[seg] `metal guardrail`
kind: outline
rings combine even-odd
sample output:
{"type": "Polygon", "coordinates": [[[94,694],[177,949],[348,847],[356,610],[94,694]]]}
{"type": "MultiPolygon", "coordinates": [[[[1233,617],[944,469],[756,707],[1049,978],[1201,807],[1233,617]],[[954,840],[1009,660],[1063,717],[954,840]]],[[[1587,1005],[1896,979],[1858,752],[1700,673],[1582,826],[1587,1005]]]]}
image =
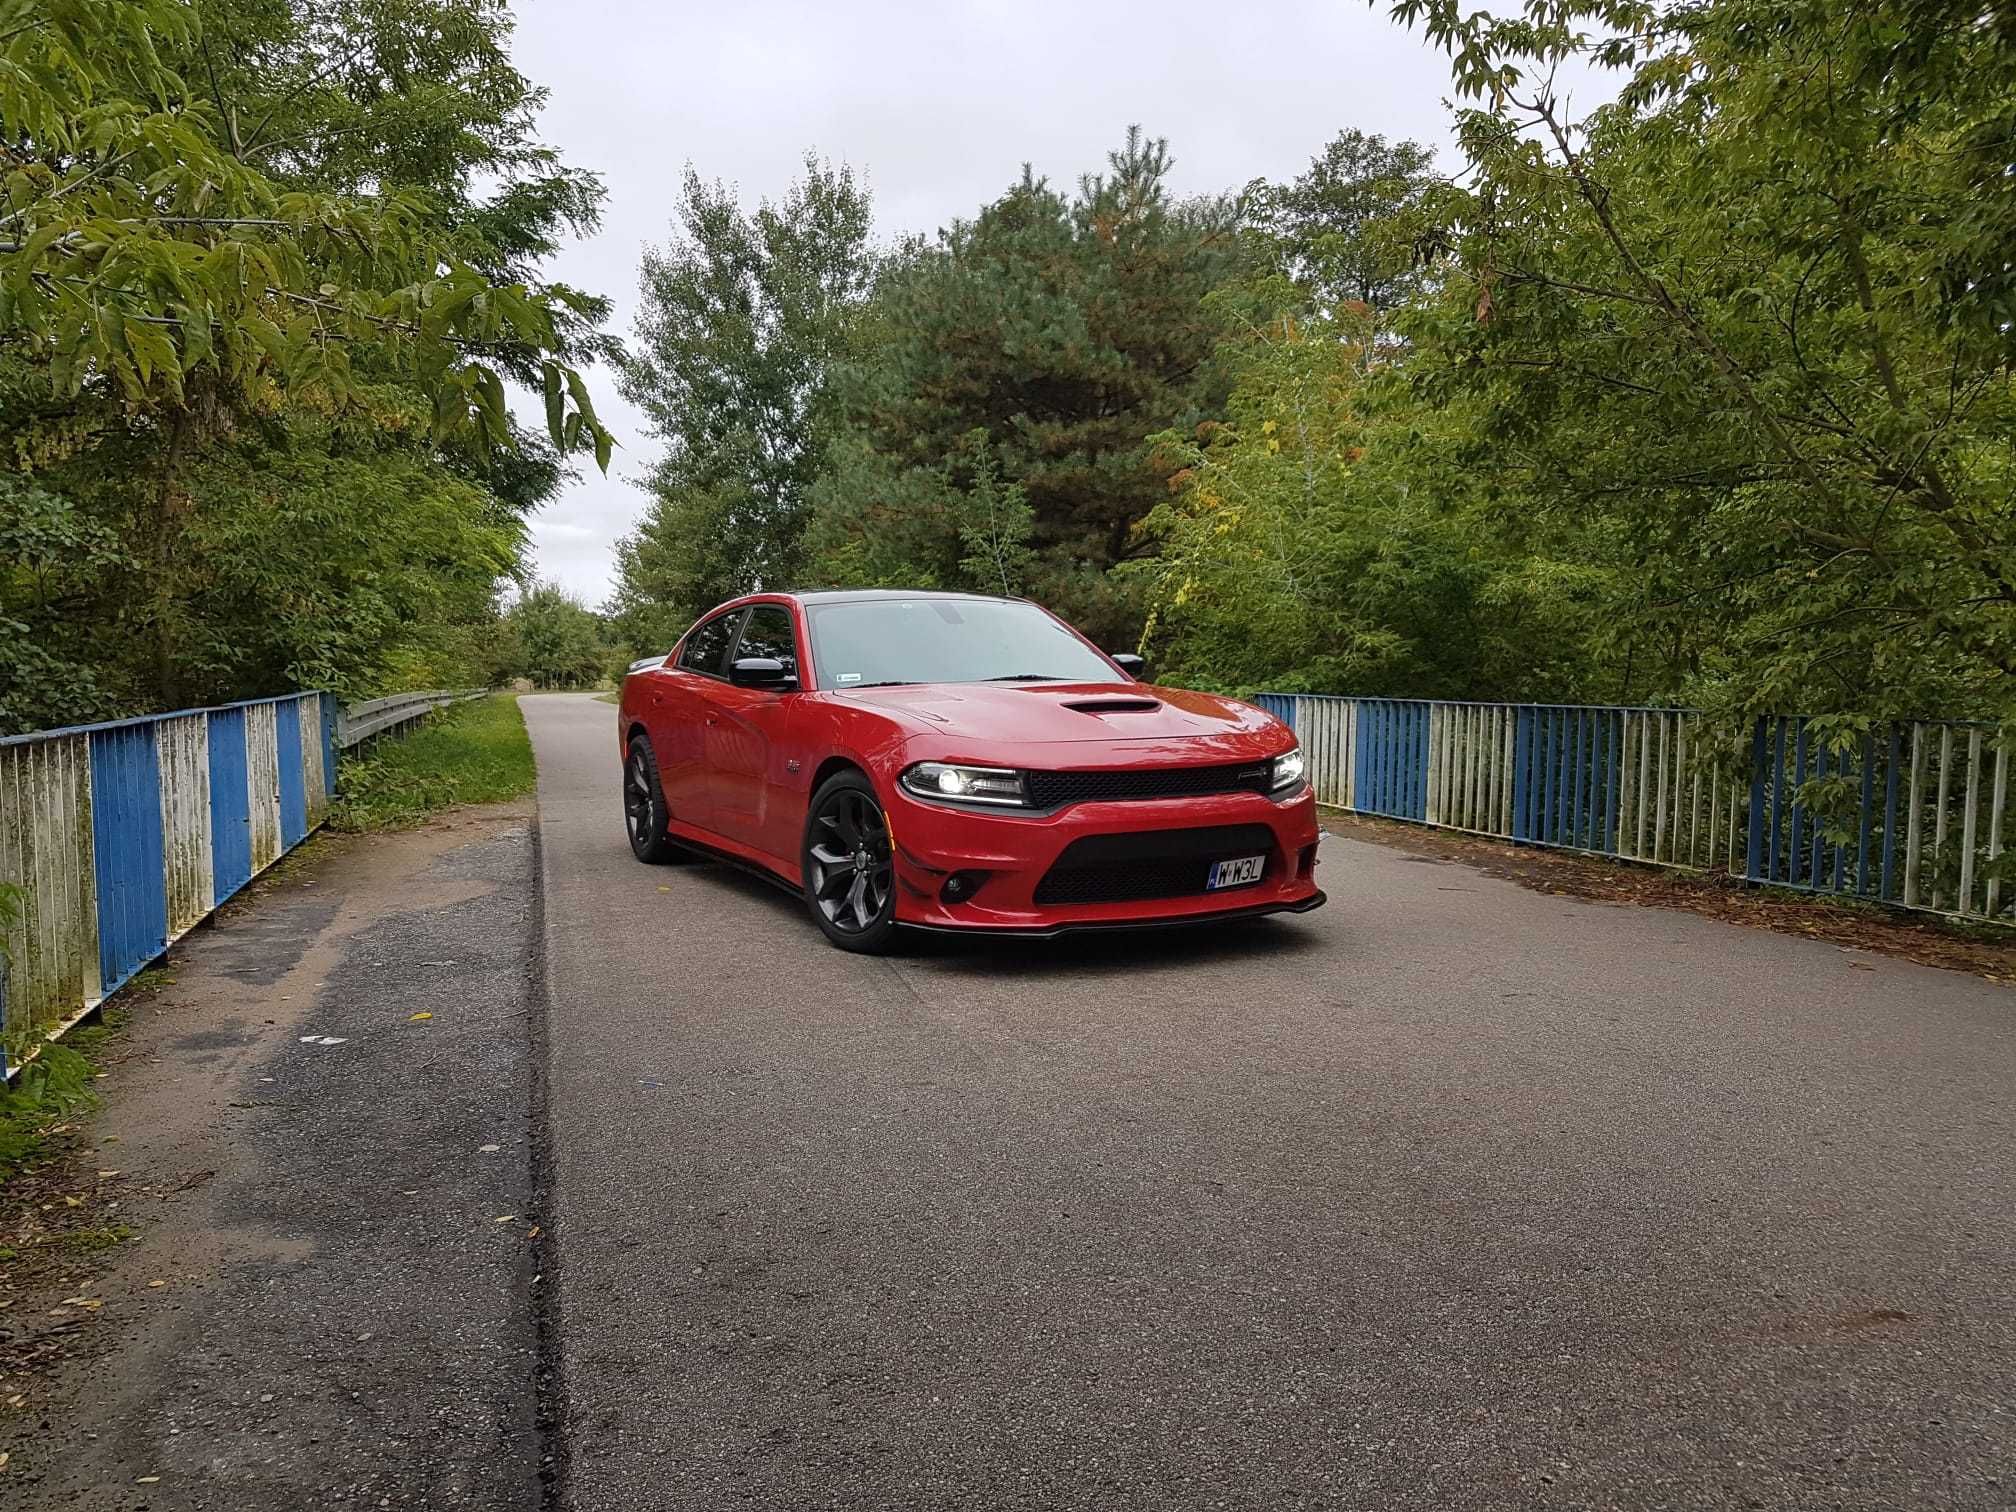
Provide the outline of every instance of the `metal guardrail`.
{"type": "Polygon", "coordinates": [[[1977,920],[2016,922],[2016,870],[2004,845],[2011,753],[1990,727],[1956,720],[1882,724],[1861,733],[1826,735],[1812,719],[1767,716],[1745,726],[1719,725],[1694,710],[1470,703],[1265,694],[1256,700],[1298,730],[1319,802],[1337,808],[1510,840],[1725,874],[1745,880],[1977,920]]]}
{"type": "Polygon", "coordinates": [[[416,692],[340,707],[332,694],[314,692],[0,739],[0,884],[16,890],[18,915],[0,937],[0,1076],[10,1075],[43,1042],[76,1022],[325,821],[335,792],[336,754],[485,689],[416,692]]]}
{"type": "Polygon", "coordinates": [[[5,936],[4,994],[0,994],[0,1073],[23,1060],[43,1038],[65,1030],[324,821],[333,792],[335,703],[330,694],[310,693],[0,739],[0,880],[20,889],[20,916],[5,936]]]}
{"type": "Polygon", "coordinates": [[[344,708],[338,723],[336,742],[338,749],[347,750],[372,737],[409,724],[436,710],[457,702],[484,696],[488,689],[475,688],[404,693],[348,705],[344,708]]]}

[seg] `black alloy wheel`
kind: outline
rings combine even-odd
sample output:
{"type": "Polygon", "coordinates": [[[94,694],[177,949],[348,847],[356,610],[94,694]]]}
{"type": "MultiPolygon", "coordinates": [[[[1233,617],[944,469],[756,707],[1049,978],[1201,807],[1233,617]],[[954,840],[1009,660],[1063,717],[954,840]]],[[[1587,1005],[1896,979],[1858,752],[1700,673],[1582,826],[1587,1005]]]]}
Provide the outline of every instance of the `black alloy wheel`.
{"type": "Polygon", "coordinates": [[[624,767],[623,800],[626,830],[633,853],[639,860],[651,864],[663,864],[685,858],[686,853],[666,834],[668,811],[660,782],[654,753],[647,737],[639,733],[630,739],[624,767]]]}
{"type": "Polygon", "coordinates": [[[805,894],[812,917],[830,941],[844,949],[874,954],[886,949],[895,931],[893,857],[887,822],[870,782],[857,771],[837,773],[819,788],[810,806],[802,855],[805,894]]]}

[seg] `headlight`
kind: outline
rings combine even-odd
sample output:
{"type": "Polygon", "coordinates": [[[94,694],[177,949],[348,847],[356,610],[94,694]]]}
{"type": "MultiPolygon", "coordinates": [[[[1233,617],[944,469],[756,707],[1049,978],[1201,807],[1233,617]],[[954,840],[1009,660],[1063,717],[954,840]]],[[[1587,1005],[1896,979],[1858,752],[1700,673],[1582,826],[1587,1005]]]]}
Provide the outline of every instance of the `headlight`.
{"type": "Polygon", "coordinates": [[[899,781],[911,795],[936,801],[1001,806],[1026,806],[1026,795],[1021,772],[1015,770],[926,762],[905,769],[899,781]]]}
{"type": "Polygon", "coordinates": [[[1270,786],[1273,791],[1277,792],[1299,785],[1304,779],[1306,765],[1304,756],[1299,746],[1273,760],[1270,786]]]}

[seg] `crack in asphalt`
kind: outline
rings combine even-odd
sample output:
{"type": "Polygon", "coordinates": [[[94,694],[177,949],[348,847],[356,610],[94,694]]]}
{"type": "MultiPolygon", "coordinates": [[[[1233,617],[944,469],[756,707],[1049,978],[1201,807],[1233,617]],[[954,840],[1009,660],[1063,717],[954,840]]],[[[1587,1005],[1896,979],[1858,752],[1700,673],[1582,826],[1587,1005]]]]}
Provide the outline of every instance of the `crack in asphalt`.
{"type": "Polygon", "coordinates": [[[553,1006],[546,951],[545,860],[542,828],[535,818],[530,828],[534,879],[527,943],[528,1015],[530,1090],[528,1143],[532,1206],[540,1234],[531,1244],[536,1269],[530,1302],[535,1341],[535,1417],[538,1453],[537,1474],[542,1512],[558,1512],[567,1506],[570,1467],[569,1402],[563,1359],[563,1328],[560,1268],[562,1261],[553,1202],[554,1156],[550,1102],[549,1045],[553,1006]]]}

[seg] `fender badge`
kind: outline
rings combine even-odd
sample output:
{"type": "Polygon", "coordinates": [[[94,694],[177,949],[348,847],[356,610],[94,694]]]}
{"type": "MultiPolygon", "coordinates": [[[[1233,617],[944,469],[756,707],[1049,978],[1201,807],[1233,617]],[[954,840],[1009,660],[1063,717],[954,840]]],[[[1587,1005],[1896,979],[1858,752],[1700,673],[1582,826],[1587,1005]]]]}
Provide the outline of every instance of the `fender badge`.
{"type": "Polygon", "coordinates": [[[794,759],[787,759],[786,766],[787,772],[795,773],[801,770],[801,761],[794,759]]]}

